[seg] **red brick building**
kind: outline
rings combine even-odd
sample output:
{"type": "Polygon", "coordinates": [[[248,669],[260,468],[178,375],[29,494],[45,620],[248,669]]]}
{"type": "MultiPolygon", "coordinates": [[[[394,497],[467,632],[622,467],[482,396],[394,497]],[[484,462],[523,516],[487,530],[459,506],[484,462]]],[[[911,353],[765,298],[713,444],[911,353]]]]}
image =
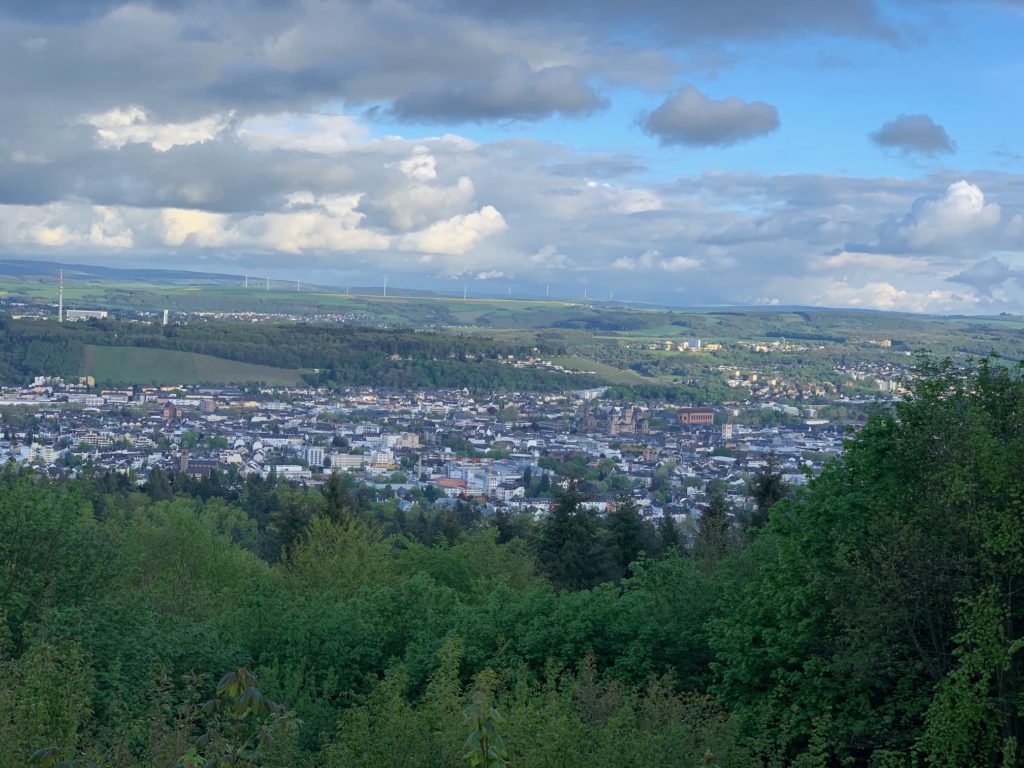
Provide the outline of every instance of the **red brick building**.
{"type": "Polygon", "coordinates": [[[683,408],[678,411],[677,416],[679,423],[685,425],[707,425],[714,424],[714,420],[715,414],[713,409],[707,408],[683,408]]]}

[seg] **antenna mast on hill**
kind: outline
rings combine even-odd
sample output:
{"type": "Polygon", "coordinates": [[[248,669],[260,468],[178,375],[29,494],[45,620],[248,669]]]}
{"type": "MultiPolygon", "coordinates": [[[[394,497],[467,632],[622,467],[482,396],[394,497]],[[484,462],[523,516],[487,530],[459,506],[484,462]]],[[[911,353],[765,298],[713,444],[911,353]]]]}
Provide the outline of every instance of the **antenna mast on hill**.
{"type": "Polygon", "coordinates": [[[63,323],[63,269],[61,268],[59,272],[59,281],[58,304],[58,322],[63,323]]]}

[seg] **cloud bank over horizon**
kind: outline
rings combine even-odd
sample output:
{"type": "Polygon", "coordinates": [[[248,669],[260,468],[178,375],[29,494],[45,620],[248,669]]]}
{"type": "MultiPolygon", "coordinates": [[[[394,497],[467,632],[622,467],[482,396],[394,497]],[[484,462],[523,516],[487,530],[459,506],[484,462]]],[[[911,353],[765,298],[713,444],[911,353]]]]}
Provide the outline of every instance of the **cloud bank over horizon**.
{"type": "Polygon", "coordinates": [[[1012,129],[1023,108],[1005,97],[1024,61],[1013,42],[1024,29],[1024,18],[998,3],[974,10],[954,0],[927,14],[914,2],[778,3],[730,0],[717,4],[593,1],[575,13],[543,3],[353,2],[342,0],[180,0],[106,3],[0,3],[0,63],[12,76],[0,95],[0,251],[10,256],[293,276],[330,284],[371,283],[387,272],[392,283],[441,288],[458,281],[500,281],[517,292],[602,295],[683,305],[808,304],[932,312],[1024,312],[1024,149],[1012,129]],[[984,46],[953,31],[958,14],[971,12],[991,37],[984,46]],[[924,87],[941,73],[935,47],[957,53],[946,89],[924,87]]]}

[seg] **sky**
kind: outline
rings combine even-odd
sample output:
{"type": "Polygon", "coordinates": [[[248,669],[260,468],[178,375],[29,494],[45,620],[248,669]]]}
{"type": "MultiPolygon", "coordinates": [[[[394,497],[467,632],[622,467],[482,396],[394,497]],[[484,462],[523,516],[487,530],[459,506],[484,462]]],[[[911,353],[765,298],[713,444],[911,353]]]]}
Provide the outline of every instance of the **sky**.
{"type": "Polygon", "coordinates": [[[559,3],[536,0],[148,0],[0,0],[0,255],[128,267],[189,269],[326,284],[428,288],[498,295],[608,298],[684,306],[827,306],[937,313],[1024,313],[1024,0],[581,0],[559,3]]]}

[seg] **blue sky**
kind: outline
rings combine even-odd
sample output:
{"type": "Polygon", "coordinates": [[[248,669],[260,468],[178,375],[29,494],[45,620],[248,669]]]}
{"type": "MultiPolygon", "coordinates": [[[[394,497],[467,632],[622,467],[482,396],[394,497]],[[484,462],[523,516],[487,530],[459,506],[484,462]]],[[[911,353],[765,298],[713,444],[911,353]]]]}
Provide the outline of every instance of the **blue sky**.
{"type": "Polygon", "coordinates": [[[284,0],[56,3],[0,1],[0,66],[15,76],[0,95],[0,250],[12,256],[297,277],[329,284],[377,284],[387,272],[393,285],[446,287],[469,285],[474,292],[536,295],[553,283],[562,296],[581,292],[677,304],[803,304],[939,312],[1024,311],[1024,99],[1024,4],[1015,0],[718,2],[581,0],[575,5],[524,2],[284,0]]]}

